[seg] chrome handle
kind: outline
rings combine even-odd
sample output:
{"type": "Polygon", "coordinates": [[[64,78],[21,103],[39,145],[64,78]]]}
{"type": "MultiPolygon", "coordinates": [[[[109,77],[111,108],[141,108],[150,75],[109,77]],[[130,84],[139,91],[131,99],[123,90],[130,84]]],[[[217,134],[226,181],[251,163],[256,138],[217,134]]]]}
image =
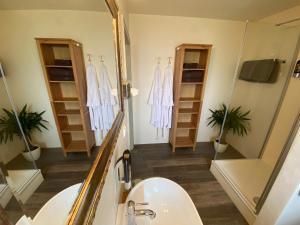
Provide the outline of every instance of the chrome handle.
{"type": "Polygon", "coordinates": [[[148,202],[144,202],[142,203],[135,203],[135,205],[140,206],[145,206],[150,204],[148,202]]]}

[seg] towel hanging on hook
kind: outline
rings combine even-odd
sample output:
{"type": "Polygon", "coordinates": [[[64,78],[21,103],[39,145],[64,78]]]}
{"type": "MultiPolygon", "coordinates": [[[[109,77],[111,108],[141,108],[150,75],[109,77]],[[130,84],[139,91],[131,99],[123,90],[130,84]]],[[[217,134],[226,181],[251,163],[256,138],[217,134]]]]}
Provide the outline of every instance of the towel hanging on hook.
{"type": "Polygon", "coordinates": [[[156,128],[157,130],[156,135],[158,139],[158,129],[161,128],[162,128],[161,119],[161,110],[162,90],[161,75],[160,64],[160,57],[158,57],[157,65],[156,65],[154,73],[154,77],[148,99],[148,103],[151,107],[151,113],[150,120],[150,124],[156,128]]]}
{"type": "Polygon", "coordinates": [[[108,70],[106,66],[102,61],[100,64],[99,71],[99,75],[98,79],[99,81],[99,86],[100,106],[102,122],[101,130],[102,130],[106,132],[110,129],[114,120],[115,115],[114,114],[114,107],[117,103],[115,98],[112,94],[112,89],[111,84],[109,78],[108,70]]]}
{"type": "Polygon", "coordinates": [[[89,109],[91,127],[93,131],[101,129],[100,110],[100,98],[98,88],[98,82],[96,69],[94,65],[92,64],[90,56],[92,55],[88,54],[89,58],[88,60],[89,62],[86,69],[87,73],[86,72],[87,88],[87,106],[89,109]]]}
{"type": "MultiPolygon", "coordinates": [[[[172,118],[172,108],[174,104],[173,103],[173,70],[170,61],[171,56],[170,58],[169,56],[169,62],[165,70],[164,75],[164,79],[162,89],[162,100],[161,104],[162,110],[161,123],[163,128],[161,129],[169,129],[171,128],[172,118]]],[[[164,130],[162,130],[162,135],[164,135],[164,130]]]]}

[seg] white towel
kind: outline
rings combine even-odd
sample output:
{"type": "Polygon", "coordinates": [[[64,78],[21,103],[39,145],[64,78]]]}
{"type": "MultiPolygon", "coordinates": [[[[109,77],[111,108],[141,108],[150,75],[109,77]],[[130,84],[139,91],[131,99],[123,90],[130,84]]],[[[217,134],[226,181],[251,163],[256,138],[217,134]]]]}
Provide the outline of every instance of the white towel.
{"type": "Polygon", "coordinates": [[[165,70],[164,74],[164,78],[162,90],[162,123],[161,121],[163,128],[171,128],[172,120],[172,116],[173,96],[173,70],[171,66],[172,65],[168,65],[165,70]]]}
{"type": "Polygon", "coordinates": [[[161,120],[162,114],[161,108],[162,94],[161,74],[161,73],[159,65],[156,66],[154,73],[154,78],[148,100],[148,104],[151,105],[151,111],[150,124],[154,126],[156,128],[162,128],[162,118],[161,120]]]}
{"type": "Polygon", "coordinates": [[[113,108],[116,103],[117,103],[115,98],[112,94],[112,90],[109,78],[107,69],[103,62],[100,64],[99,73],[99,87],[100,105],[100,109],[99,113],[101,114],[101,130],[108,131],[111,127],[115,117],[113,108]]]}
{"type": "Polygon", "coordinates": [[[100,129],[100,117],[99,113],[100,101],[100,97],[98,87],[98,83],[96,71],[95,67],[91,64],[90,63],[87,67],[87,106],[89,109],[91,127],[93,131],[100,129]]]}

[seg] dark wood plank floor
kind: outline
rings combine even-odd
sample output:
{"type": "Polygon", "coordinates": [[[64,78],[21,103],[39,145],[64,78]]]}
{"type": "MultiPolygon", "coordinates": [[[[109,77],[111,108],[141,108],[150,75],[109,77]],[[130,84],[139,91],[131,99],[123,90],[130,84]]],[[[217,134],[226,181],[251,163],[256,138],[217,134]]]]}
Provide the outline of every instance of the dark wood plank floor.
{"type": "MultiPolygon", "coordinates": [[[[169,144],[162,144],[140,145],[135,146],[132,156],[132,164],[133,162],[132,174],[134,179],[143,179],[156,176],[168,178],[178,183],[188,192],[197,208],[199,214],[204,224],[205,225],[247,225],[247,223],[230,199],[209,170],[210,165],[214,155],[214,150],[211,143],[199,143],[194,153],[191,149],[184,148],[176,150],[176,153],[172,153],[169,144]]],[[[243,158],[238,152],[231,148],[221,155],[222,158],[243,158]]]]}
{"type": "MultiPolygon", "coordinates": [[[[42,152],[41,157],[36,163],[38,168],[41,169],[44,179],[42,183],[25,204],[21,205],[22,210],[14,198],[13,197],[5,209],[12,222],[16,222],[24,212],[28,216],[33,218],[42,206],[50,199],[59,192],[72,185],[82,182],[85,178],[96,155],[98,148],[95,147],[92,151],[92,156],[88,158],[86,153],[69,153],[67,158],[64,157],[61,149],[43,149],[42,152]]],[[[11,170],[26,169],[33,169],[32,163],[27,161],[20,155],[6,165],[6,168],[11,170]]]]}

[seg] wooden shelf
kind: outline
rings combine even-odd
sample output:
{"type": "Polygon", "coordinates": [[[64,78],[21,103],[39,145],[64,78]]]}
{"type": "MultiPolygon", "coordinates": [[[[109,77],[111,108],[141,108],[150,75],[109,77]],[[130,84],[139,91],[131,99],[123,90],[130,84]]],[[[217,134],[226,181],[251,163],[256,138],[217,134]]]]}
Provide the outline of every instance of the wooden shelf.
{"type": "Polygon", "coordinates": [[[69,110],[63,110],[58,112],[57,115],[60,116],[73,115],[80,114],[80,110],[78,109],[71,109],[69,110]]]}
{"type": "Polygon", "coordinates": [[[176,139],[175,146],[178,147],[192,147],[194,144],[193,140],[188,136],[189,137],[176,137],[176,139]]]}
{"type": "Polygon", "coordinates": [[[203,85],[203,82],[181,82],[181,84],[194,85],[203,85]]]}
{"type": "Polygon", "coordinates": [[[79,124],[77,125],[69,125],[66,127],[62,129],[61,128],[62,133],[66,133],[73,132],[83,131],[83,126],[79,124]]]}
{"type": "Polygon", "coordinates": [[[74,140],[70,142],[70,143],[65,149],[66,152],[83,152],[87,151],[86,144],[87,143],[83,140],[74,140]]]}
{"type": "Polygon", "coordinates": [[[204,93],[210,56],[212,45],[202,44],[182,44],[176,47],[176,52],[174,66],[174,85],[173,89],[174,103],[174,108],[172,118],[172,123],[173,125],[170,131],[170,136],[169,140],[172,147],[172,151],[175,152],[176,147],[191,147],[195,150],[202,104],[202,97],[204,93]],[[187,121],[189,122],[182,122],[187,121]]]}
{"type": "Polygon", "coordinates": [[[86,88],[86,72],[84,68],[84,62],[82,44],[70,39],[52,38],[36,38],[39,53],[49,96],[51,96],[51,104],[57,129],[65,157],[71,152],[86,152],[90,157],[90,150],[95,144],[95,137],[90,125],[90,119],[85,106],[87,97],[86,88]],[[63,59],[59,57],[64,55],[63,59]]]}
{"type": "Polygon", "coordinates": [[[70,66],[58,65],[46,65],[47,68],[68,68],[72,69],[74,67],[70,66]]]}
{"type": "Polygon", "coordinates": [[[201,100],[199,98],[189,97],[180,97],[179,101],[182,102],[200,102],[201,100]]]}
{"type": "Polygon", "coordinates": [[[198,110],[197,112],[195,109],[191,108],[179,108],[179,113],[182,114],[198,114],[198,110]]]}
{"type": "Polygon", "coordinates": [[[53,102],[77,102],[80,100],[76,97],[63,97],[65,98],[55,99],[54,100],[53,102]]]}
{"type": "Polygon", "coordinates": [[[206,69],[204,68],[183,68],[183,71],[203,71],[206,69]]]}
{"type": "Polygon", "coordinates": [[[196,129],[196,125],[194,123],[190,122],[178,122],[177,124],[177,128],[182,129],[196,129]]]}
{"type": "Polygon", "coordinates": [[[53,83],[75,83],[75,81],[73,80],[67,80],[55,81],[51,81],[51,80],[48,82],[53,83]]]}

